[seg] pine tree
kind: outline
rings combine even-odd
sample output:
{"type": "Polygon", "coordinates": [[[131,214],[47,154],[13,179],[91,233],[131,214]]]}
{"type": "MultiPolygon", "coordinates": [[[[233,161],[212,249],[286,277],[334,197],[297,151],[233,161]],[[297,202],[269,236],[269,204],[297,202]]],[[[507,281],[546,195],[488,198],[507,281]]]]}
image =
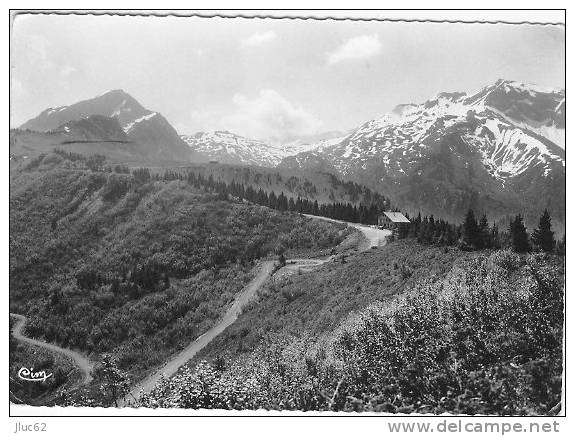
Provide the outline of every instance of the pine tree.
{"type": "Polygon", "coordinates": [[[268,207],[275,209],[277,208],[277,198],[276,194],[273,191],[269,194],[268,199],[268,207]]]}
{"type": "Polygon", "coordinates": [[[530,250],[529,242],[529,238],[525,227],[523,221],[523,217],[519,214],[511,221],[509,230],[511,241],[511,246],[513,250],[519,253],[524,253],[530,250]]]}
{"type": "Polygon", "coordinates": [[[419,235],[421,223],[422,222],[421,213],[418,213],[418,215],[412,222],[410,226],[410,231],[409,236],[412,237],[418,237],[419,235]]]}
{"type": "Polygon", "coordinates": [[[490,232],[489,225],[486,214],[483,214],[479,222],[478,227],[478,236],[479,248],[491,248],[492,245],[491,240],[491,236],[490,232]]]}
{"type": "Polygon", "coordinates": [[[463,243],[468,247],[474,249],[478,248],[479,244],[479,227],[473,211],[472,209],[468,209],[463,225],[462,234],[463,243]]]}
{"type": "Polygon", "coordinates": [[[424,216],[421,222],[417,239],[419,243],[426,244],[428,243],[427,236],[428,238],[428,233],[429,221],[427,216],[424,216]]]}
{"type": "Polygon", "coordinates": [[[491,247],[493,248],[497,248],[497,249],[501,248],[501,244],[499,234],[499,230],[498,226],[494,223],[491,228],[490,233],[490,239],[491,247]]]}
{"type": "Polygon", "coordinates": [[[555,246],[554,232],[551,229],[551,218],[549,213],[547,209],[545,209],[539,221],[539,226],[533,232],[531,236],[532,241],[535,247],[540,249],[545,252],[551,252],[554,250],[555,246]]]}
{"type": "Polygon", "coordinates": [[[436,231],[436,223],[434,218],[432,214],[429,218],[427,232],[426,238],[428,243],[430,244],[435,242],[434,239],[436,231]]]}

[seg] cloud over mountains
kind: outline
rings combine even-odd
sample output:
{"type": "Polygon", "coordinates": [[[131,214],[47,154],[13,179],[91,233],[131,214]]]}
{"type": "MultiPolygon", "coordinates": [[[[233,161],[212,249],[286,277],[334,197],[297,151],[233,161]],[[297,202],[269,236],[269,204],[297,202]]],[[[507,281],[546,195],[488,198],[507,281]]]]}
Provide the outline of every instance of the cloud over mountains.
{"type": "Polygon", "coordinates": [[[321,126],[321,121],[304,107],[290,101],[273,89],[262,89],[253,99],[240,94],[234,94],[232,101],[235,109],[221,120],[221,124],[227,129],[251,138],[264,139],[274,138],[278,140],[289,140],[297,136],[317,133],[321,126]]]}

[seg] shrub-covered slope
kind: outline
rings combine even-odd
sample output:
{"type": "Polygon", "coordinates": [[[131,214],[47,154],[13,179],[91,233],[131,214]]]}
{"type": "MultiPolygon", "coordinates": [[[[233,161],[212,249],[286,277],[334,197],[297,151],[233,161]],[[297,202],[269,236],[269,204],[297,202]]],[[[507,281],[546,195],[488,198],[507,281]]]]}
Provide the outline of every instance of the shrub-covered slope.
{"type": "Polygon", "coordinates": [[[309,335],[318,335],[332,330],[353,311],[360,310],[376,300],[385,300],[408,289],[418,280],[444,274],[458,257],[473,255],[456,249],[420,246],[409,241],[399,241],[381,249],[345,256],[312,272],[275,277],[260,292],[258,301],[244,310],[239,319],[205,349],[203,358],[211,358],[223,354],[231,355],[237,352],[251,351],[269,334],[301,337],[309,335]]]}
{"type": "Polygon", "coordinates": [[[438,254],[426,261],[432,250],[401,242],[359,261],[350,260],[343,273],[327,268],[317,276],[276,287],[258,306],[241,317],[228,334],[222,338],[211,363],[202,362],[160,385],[154,393],[142,399],[142,405],[166,407],[360,411],[519,415],[542,415],[558,413],[561,398],[563,301],[563,260],[553,255],[518,255],[508,251],[458,253],[459,259],[450,258],[452,253],[438,254]],[[345,312],[342,307],[357,307],[368,300],[365,294],[378,301],[345,320],[333,332],[317,336],[320,331],[330,331],[335,320],[345,312]],[[226,359],[224,349],[234,341],[251,344],[255,351],[226,359]],[[260,341],[250,340],[249,326],[263,326],[276,334],[266,335],[259,329],[260,341]],[[400,276],[392,279],[387,278],[395,268],[388,263],[391,258],[396,259],[400,276]],[[313,304],[315,291],[326,301],[323,307],[313,304]],[[395,297],[388,297],[401,289],[406,292],[395,297]],[[414,255],[401,257],[401,249],[414,255]]]}
{"type": "Polygon", "coordinates": [[[23,168],[10,172],[10,310],[29,316],[27,334],[92,353],[110,352],[116,356],[122,369],[143,370],[160,363],[171,353],[184,346],[211,326],[251,277],[253,268],[258,259],[274,253],[281,239],[283,249],[337,245],[345,236],[338,226],[241,202],[230,201],[192,187],[183,181],[152,180],[146,170],[125,173],[122,167],[113,172],[105,170],[105,165],[93,165],[82,156],[56,153],[34,159],[23,168]]]}

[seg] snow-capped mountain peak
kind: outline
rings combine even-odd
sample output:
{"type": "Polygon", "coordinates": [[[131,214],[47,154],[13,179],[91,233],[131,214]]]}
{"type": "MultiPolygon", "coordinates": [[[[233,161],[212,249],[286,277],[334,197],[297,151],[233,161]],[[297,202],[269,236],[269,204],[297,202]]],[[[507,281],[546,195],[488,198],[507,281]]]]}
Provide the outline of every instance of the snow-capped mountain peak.
{"type": "Polygon", "coordinates": [[[342,138],[338,138],[321,141],[312,144],[299,140],[284,144],[270,144],[259,140],[247,138],[228,131],[212,131],[210,132],[199,132],[192,135],[181,135],[182,139],[190,146],[194,154],[194,159],[202,161],[217,161],[221,163],[273,167],[279,164],[283,158],[307,151],[324,148],[340,142],[342,138]]]}
{"type": "Polygon", "coordinates": [[[181,135],[182,140],[192,149],[194,160],[215,161],[223,163],[228,163],[249,165],[274,166],[282,159],[276,149],[261,141],[249,139],[239,135],[226,131],[213,131],[211,132],[199,132],[192,135],[181,135]]]}
{"type": "Polygon", "coordinates": [[[406,174],[416,166],[419,158],[425,155],[439,137],[456,132],[470,148],[481,155],[485,166],[493,177],[501,181],[523,173],[536,164],[542,165],[544,174],[549,174],[553,162],[565,166],[561,140],[561,131],[564,139],[564,116],[565,98],[564,91],[539,87],[518,82],[500,80],[472,95],[461,92],[443,92],[420,104],[409,103],[396,106],[391,113],[365,123],[353,134],[331,147],[328,154],[319,147],[288,160],[284,164],[300,166],[309,158],[315,163],[319,155],[344,175],[367,167],[375,162],[382,162],[386,167],[387,174],[399,177],[406,174]]]}
{"type": "Polygon", "coordinates": [[[52,130],[69,121],[76,120],[94,115],[112,117],[116,117],[121,126],[125,128],[136,120],[152,113],[126,92],[119,89],[115,89],[107,92],[91,99],[78,102],[71,105],[47,109],[34,118],[28,121],[21,126],[22,129],[26,129],[40,131],[47,131],[52,130]]]}

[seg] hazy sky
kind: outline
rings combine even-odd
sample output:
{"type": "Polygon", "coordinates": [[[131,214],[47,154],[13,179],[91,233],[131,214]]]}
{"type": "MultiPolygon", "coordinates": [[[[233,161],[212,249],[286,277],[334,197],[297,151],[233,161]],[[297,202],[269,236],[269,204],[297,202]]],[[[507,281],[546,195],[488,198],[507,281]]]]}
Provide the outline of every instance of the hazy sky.
{"type": "Polygon", "coordinates": [[[101,94],[110,89],[123,89],[149,109],[161,112],[181,134],[203,130],[224,129],[261,139],[273,136],[284,139],[331,130],[347,130],[390,111],[396,104],[424,101],[442,91],[475,91],[502,78],[561,88],[565,86],[564,27],[520,25],[397,23],[377,22],[277,20],[262,19],[57,16],[20,16],[15,19],[12,38],[12,125],[17,126],[47,108],[69,104],[101,94]]]}

